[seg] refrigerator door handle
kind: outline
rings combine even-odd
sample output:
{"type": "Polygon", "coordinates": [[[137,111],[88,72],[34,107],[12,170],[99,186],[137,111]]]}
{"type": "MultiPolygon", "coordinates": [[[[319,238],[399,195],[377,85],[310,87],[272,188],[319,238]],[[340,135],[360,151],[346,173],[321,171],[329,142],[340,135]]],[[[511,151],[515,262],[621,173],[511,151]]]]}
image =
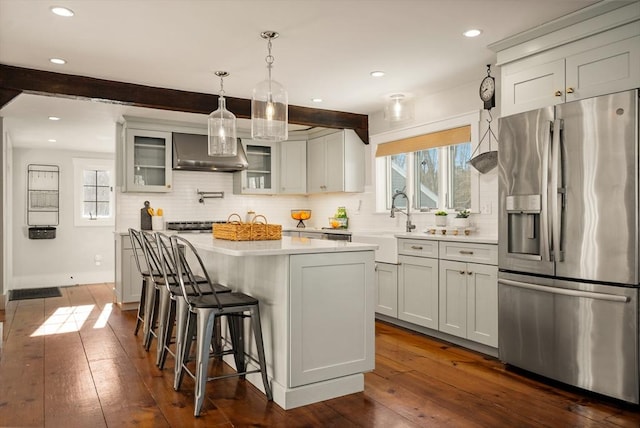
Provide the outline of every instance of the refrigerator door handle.
{"type": "Polygon", "coordinates": [[[548,204],[549,192],[548,173],[551,154],[552,122],[548,120],[545,124],[544,132],[546,145],[543,150],[542,165],[542,170],[544,173],[541,179],[542,183],[541,184],[541,211],[540,226],[542,237],[547,241],[542,243],[545,254],[541,254],[543,259],[549,261],[553,261],[552,248],[552,241],[551,226],[549,223],[549,215],[548,204]]]}
{"type": "Polygon", "coordinates": [[[517,287],[534,291],[538,291],[574,297],[580,297],[622,303],[627,303],[631,299],[627,296],[601,293],[585,291],[583,291],[539,285],[504,279],[499,279],[497,283],[509,286],[517,287]]]}
{"type": "Polygon", "coordinates": [[[553,257],[556,262],[563,262],[563,256],[561,248],[562,226],[561,211],[562,207],[558,202],[558,198],[564,198],[564,191],[560,187],[562,161],[561,163],[561,151],[563,121],[560,119],[556,119],[553,124],[552,160],[551,173],[551,177],[552,197],[551,201],[552,207],[552,235],[553,257]]]}

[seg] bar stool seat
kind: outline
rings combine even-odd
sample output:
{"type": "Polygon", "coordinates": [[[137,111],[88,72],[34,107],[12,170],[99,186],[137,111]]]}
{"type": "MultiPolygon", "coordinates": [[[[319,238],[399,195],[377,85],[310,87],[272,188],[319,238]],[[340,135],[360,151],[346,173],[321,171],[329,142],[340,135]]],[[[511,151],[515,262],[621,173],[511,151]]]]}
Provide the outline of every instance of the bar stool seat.
{"type": "Polygon", "coordinates": [[[261,373],[265,393],[268,400],[272,400],[272,391],[268,380],[259,309],[259,300],[246,294],[237,292],[205,294],[201,292],[201,285],[195,282],[193,266],[203,273],[211,287],[211,282],[200,255],[190,242],[179,236],[171,236],[170,241],[180,283],[188,309],[186,332],[176,346],[179,350],[180,366],[176,371],[175,390],[179,389],[185,372],[195,379],[194,415],[199,416],[203,407],[206,383],[213,380],[235,376],[243,377],[250,373],[261,373]],[[209,377],[208,372],[210,353],[215,322],[225,315],[231,336],[231,348],[228,352],[233,353],[236,365],[236,373],[209,377]],[[256,346],[257,358],[246,352],[244,341],[244,318],[249,318],[256,346]],[[195,371],[188,366],[191,360],[190,351],[194,336],[196,340],[195,371]],[[198,292],[193,296],[186,292],[188,285],[198,292]],[[249,369],[247,362],[257,363],[257,369],[249,369]],[[179,250],[182,245],[185,251],[179,250]]]}

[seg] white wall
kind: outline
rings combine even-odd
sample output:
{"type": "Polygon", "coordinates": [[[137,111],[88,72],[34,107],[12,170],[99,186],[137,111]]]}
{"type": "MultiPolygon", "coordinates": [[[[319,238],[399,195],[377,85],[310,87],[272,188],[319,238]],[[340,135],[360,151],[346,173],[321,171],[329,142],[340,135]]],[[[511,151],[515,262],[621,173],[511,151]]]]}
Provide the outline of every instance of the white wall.
{"type": "Polygon", "coordinates": [[[75,227],[73,216],[74,193],[73,188],[73,157],[114,159],[114,154],[103,154],[71,151],[13,148],[13,171],[11,175],[13,192],[9,206],[11,211],[12,221],[11,233],[12,273],[10,288],[15,289],[107,282],[113,282],[115,269],[114,258],[114,227],[75,227]],[[58,165],[60,169],[60,202],[59,223],[55,239],[28,239],[28,229],[26,215],[27,166],[32,163],[58,165]],[[102,256],[101,265],[96,265],[95,256],[102,256]]]}

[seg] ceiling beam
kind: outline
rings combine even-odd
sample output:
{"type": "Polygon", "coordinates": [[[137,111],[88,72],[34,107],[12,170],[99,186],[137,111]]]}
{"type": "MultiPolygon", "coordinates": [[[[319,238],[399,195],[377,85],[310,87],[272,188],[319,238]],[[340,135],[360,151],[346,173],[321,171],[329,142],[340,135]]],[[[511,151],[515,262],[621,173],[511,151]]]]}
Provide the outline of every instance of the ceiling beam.
{"type": "MultiPolygon", "coordinates": [[[[155,87],[38,70],[0,64],[0,108],[20,93],[28,93],[116,103],[140,107],[204,114],[208,115],[218,107],[217,95],[155,87]]],[[[289,105],[289,122],[307,126],[354,130],[365,144],[369,144],[368,123],[367,115],[289,105]]],[[[239,118],[251,119],[251,100],[231,97],[226,97],[227,108],[239,118]]]]}

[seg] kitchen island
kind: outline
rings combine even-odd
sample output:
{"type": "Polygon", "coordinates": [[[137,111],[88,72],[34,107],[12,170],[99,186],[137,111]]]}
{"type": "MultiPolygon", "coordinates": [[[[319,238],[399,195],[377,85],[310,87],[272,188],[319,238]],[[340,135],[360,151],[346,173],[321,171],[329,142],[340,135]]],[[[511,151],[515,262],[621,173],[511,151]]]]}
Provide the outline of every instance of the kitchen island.
{"type": "MultiPolygon", "coordinates": [[[[288,237],[273,241],[228,241],[215,239],[209,234],[183,234],[197,249],[212,279],[259,299],[268,375],[272,383],[274,401],[285,410],[365,390],[363,372],[374,370],[374,251],[377,245],[288,237]]],[[[247,375],[247,380],[263,391],[262,381],[259,374],[247,375]]],[[[250,351],[255,352],[255,345],[251,342],[246,345],[250,351]]],[[[234,367],[233,358],[227,358],[225,362],[234,367]]]]}

